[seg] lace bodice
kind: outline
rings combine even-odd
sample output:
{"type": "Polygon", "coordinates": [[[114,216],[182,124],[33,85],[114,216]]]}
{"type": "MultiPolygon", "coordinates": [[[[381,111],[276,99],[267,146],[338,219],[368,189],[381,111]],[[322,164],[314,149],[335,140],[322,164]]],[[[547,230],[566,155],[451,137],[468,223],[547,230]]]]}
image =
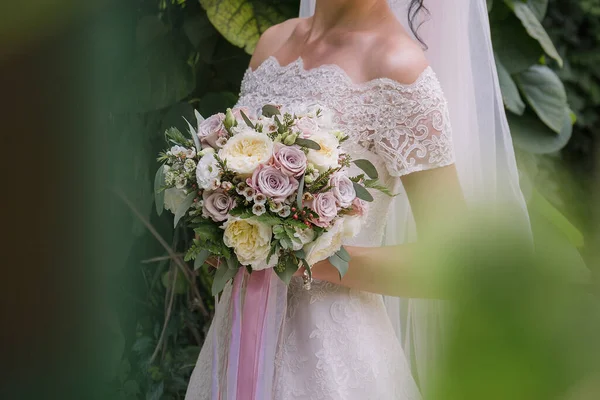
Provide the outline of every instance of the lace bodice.
{"type": "MultiPolygon", "coordinates": [[[[332,64],[306,70],[301,58],[285,66],[280,65],[276,57],[270,57],[255,70],[248,69],[243,79],[239,104],[257,111],[265,104],[280,104],[291,110],[302,109],[311,104],[318,104],[329,109],[333,114],[334,123],[350,137],[343,145],[345,149],[354,159],[366,158],[373,162],[380,174],[380,180],[393,191],[401,196],[405,195],[398,177],[410,173],[453,164],[454,160],[448,111],[446,102],[436,75],[430,67],[426,68],[412,84],[403,84],[387,78],[381,78],[358,84],[353,82],[341,67],[332,64]]],[[[346,244],[366,246],[380,246],[392,198],[380,193],[374,193],[375,201],[369,206],[369,216],[359,236],[346,244]]]]}
{"type": "Polygon", "coordinates": [[[385,159],[390,176],[399,176],[418,171],[451,164],[454,160],[451,139],[451,130],[446,102],[436,75],[430,67],[426,68],[413,84],[402,84],[387,78],[381,78],[360,84],[354,84],[341,67],[334,65],[325,65],[305,71],[301,57],[287,66],[281,66],[275,57],[270,57],[254,71],[247,69],[242,85],[240,104],[256,108],[270,102],[276,102],[292,108],[310,103],[318,103],[334,111],[334,121],[352,138],[348,142],[358,144],[385,159]]]}

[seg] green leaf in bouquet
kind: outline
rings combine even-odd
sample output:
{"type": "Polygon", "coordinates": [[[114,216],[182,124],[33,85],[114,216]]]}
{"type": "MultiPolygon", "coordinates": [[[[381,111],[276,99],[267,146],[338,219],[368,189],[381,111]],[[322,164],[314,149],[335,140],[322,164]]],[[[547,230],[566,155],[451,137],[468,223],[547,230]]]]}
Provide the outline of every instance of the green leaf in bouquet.
{"type": "Polygon", "coordinates": [[[198,270],[203,265],[210,255],[209,251],[205,249],[203,249],[196,257],[194,263],[194,270],[198,270]]]}
{"type": "Polygon", "coordinates": [[[280,279],[288,286],[291,280],[291,279],[298,269],[297,261],[294,256],[288,255],[283,258],[278,264],[275,269],[276,272],[280,279]]]}
{"type": "Polygon", "coordinates": [[[213,242],[219,242],[222,238],[222,231],[214,222],[204,219],[198,226],[194,227],[194,232],[198,235],[199,240],[213,242]]]}
{"type": "Polygon", "coordinates": [[[397,196],[397,194],[393,194],[390,189],[386,186],[382,184],[376,179],[369,179],[364,181],[364,187],[369,188],[377,190],[391,197],[393,197],[397,196]]]}
{"type": "Polygon", "coordinates": [[[347,262],[350,262],[351,257],[350,255],[344,247],[342,246],[339,251],[335,253],[338,257],[347,262]]]}
{"type": "Polygon", "coordinates": [[[264,105],[262,109],[262,115],[268,118],[278,115],[281,115],[279,108],[273,105],[264,105]]]}
{"type": "Polygon", "coordinates": [[[227,259],[227,263],[220,266],[217,270],[213,280],[212,290],[211,291],[213,296],[215,296],[222,292],[226,285],[228,281],[235,277],[240,267],[240,266],[234,256],[227,259]]]}
{"type": "Polygon", "coordinates": [[[347,272],[349,268],[349,264],[348,261],[343,260],[337,253],[333,255],[328,259],[331,264],[338,270],[340,277],[341,280],[343,277],[347,272]]]}
{"type": "Polygon", "coordinates": [[[312,140],[298,137],[295,142],[295,144],[299,145],[299,146],[318,151],[321,150],[321,146],[316,142],[312,140]]]}
{"type": "Polygon", "coordinates": [[[242,206],[234,208],[230,211],[230,215],[238,217],[242,219],[245,219],[250,218],[254,216],[253,212],[249,209],[243,206],[242,206]]]}
{"type": "Polygon", "coordinates": [[[371,179],[378,179],[378,172],[376,168],[369,160],[363,159],[358,159],[360,160],[355,160],[353,161],[355,165],[365,172],[371,179]]]}
{"type": "Polygon", "coordinates": [[[154,185],[155,202],[157,214],[160,216],[164,209],[164,192],[163,188],[164,182],[164,165],[161,165],[158,169],[155,176],[154,185]]]}
{"type": "Polygon", "coordinates": [[[298,209],[300,210],[303,208],[302,204],[302,200],[304,192],[305,179],[305,175],[302,175],[302,176],[299,183],[298,191],[296,200],[298,209]]]}
{"type": "Polygon", "coordinates": [[[256,217],[256,220],[271,226],[280,224],[282,222],[281,218],[277,217],[268,213],[264,214],[256,217]]]}
{"type": "MultiPolygon", "coordinates": [[[[187,119],[184,118],[188,126],[189,132],[194,142],[197,152],[203,151],[202,150],[201,144],[194,128],[187,119]]],[[[196,111],[195,112],[197,113],[197,117],[201,115],[196,111]]]]}
{"type": "Polygon", "coordinates": [[[180,220],[186,213],[189,209],[193,202],[196,196],[196,192],[190,192],[183,201],[178,208],[175,213],[174,223],[174,227],[177,227],[178,223],[180,220]]]}
{"type": "Polygon", "coordinates": [[[304,259],[306,258],[306,254],[304,250],[303,249],[299,249],[301,250],[298,250],[294,253],[296,257],[300,259],[304,259]]]}
{"type": "Polygon", "coordinates": [[[270,251],[267,257],[267,263],[269,263],[272,256],[276,254],[280,249],[281,247],[277,241],[272,241],[270,251]]]}
{"type": "Polygon", "coordinates": [[[244,112],[244,111],[240,109],[240,113],[246,124],[247,125],[251,128],[254,129],[256,128],[254,124],[253,124],[249,118],[244,112]]]}
{"type": "Polygon", "coordinates": [[[356,192],[356,194],[358,198],[368,202],[372,202],[374,200],[373,197],[365,187],[353,181],[353,185],[356,192]]]}

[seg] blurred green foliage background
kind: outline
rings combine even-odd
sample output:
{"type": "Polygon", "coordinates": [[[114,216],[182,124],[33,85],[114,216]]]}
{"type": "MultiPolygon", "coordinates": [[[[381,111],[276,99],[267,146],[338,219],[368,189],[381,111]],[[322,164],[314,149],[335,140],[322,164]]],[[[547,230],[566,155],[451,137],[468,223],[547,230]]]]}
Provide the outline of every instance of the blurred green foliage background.
{"type": "MultiPolygon", "coordinates": [[[[190,232],[174,230],[168,216],[157,217],[153,203],[154,172],[158,166],[155,157],[164,145],[163,130],[172,126],[187,130],[183,116],[191,121],[196,108],[205,116],[234,105],[253,49],[261,33],[270,26],[297,15],[299,0],[174,0],[98,1],[84,4],[66,0],[51,6],[40,0],[21,9],[21,18],[8,18],[10,13],[0,16],[0,62],[10,58],[68,26],[64,45],[78,50],[62,66],[81,96],[72,107],[78,134],[85,131],[93,167],[90,197],[93,202],[84,222],[91,254],[86,258],[97,289],[98,303],[90,313],[98,317],[90,353],[103,386],[89,394],[90,399],[182,399],[215,307],[210,294],[210,272],[183,264],[180,253],[190,239],[190,232]]],[[[599,270],[597,191],[600,125],[600,0],[487,0],[501,86],[518,157],[522,187],[528,201],[539,255],[536,259],[522,251],[510,230],[473,238],[474,247],[465,250],[459,242],[445,264],[456,275],[449,274],[448,285],[456,284],[461,312],[456,316],[463,330],[454,333],[448,364],[434,396],[441,399],[598,399],[598,317],[598,303],[584,290],[567,290],[556,282],[573,281],[588,282],[586,265],[596,274],[599,270]]]]}

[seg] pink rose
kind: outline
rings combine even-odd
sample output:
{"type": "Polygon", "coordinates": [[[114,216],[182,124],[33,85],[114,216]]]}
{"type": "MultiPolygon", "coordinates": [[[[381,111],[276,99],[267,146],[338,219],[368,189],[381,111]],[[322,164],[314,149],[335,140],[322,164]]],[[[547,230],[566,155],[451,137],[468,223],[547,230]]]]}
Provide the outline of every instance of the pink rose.
{"type": "Polygon", "coordinates": [[[338,211],[336,202],[336,198],[332,192],[325,192],[316,194],[310,204],[310,208],[319,216],[311,221],[316,225],[322,227],[328,227],[333,219],[338,215],[338,211]]]}
{"type": "Polygon", "coordinates": [[[338,173],[331,177],[330,181],[330,185],[333,186],[331,190],[335,197],[339,206],[343,208],[351,207],[353,201],[356,197],[356,192],[353,183],[346,175],[338,173]]]}
{"type": "Polygon", "coordinates": [[[234,200],[221,190],[211,191],[203,191],[203,216],[211,219],[216,222],[221,222],[227,219],[229,211],[235,206],[234,200]]]}
{"type": "Polygon", "coordinates": [[[307,158],[305,153],[297,147],[293,146],[287,146],[280,144],[276,144],[273,162],[275,166],[279,167],[283,173],[290,176],[299,177],[305,172],[307,165],[307,158]]]}
{"type": "Polygon", "coordinates": [[[201,142],[203,148],[209,147],[216,148],[218,139],[227,135],[227,132],[223,123],[226,115],[222,113],[218,113],[208,118],[201,122],[198,126],[198,130],[197,135],[201,142]]]}
{"type": "Polygon", "coordinates": [[[348,215],[353,215],[362,216],[366,215],[368,208],[368,204],[367,202],[356,197],[353,201],[352,204],[352,208],[348,215]]]}
{"type": "Polygon", "coordinates": [[[251,178],[247,180],[248,185],[269,198],[276,202],[284,202],[288,196],[292,195],[298,188],[299,184],[295,178],[287,175],[274,166],[266,165],[260,165],[254,172],[251,178]]]}
{"type": "Polygon", "coordinates": [[[305,139],[317,132],[319,128],[317,123],[315,119],[308,117],[302,117],[296,121],[296,129],[302,134],[305,139]]]}

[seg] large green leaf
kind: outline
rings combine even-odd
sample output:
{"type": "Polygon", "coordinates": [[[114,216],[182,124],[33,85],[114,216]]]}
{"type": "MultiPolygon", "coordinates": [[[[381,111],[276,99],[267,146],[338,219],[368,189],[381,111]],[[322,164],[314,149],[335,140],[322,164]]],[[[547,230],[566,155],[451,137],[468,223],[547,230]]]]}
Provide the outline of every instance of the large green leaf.
{"type": "Polygon", "coordinates": [[[247,53],[252,53],[261,34],[271,26],[285,20],[287,17],[271,5],[247,0],[200,0],[200,3],[206,11],[208,17],[217,30],[230,42],[239,47],[244,48],[247,53]]]}
{"type": "Polygon", "coordinates": [[[147,112],[165,108],[187,97],[194,90],[194,81],[191,69],[188,65],[185,57],[177,52],[173,39],[168,36],[163,36],[156,39],[138,51],[119,84],[114,101],[116,112],[147,112]]]}
{"type": "Polygon", "coordinates": [[[517,86],[511,76],[506,69],[501,63],[497,56],[496,58],[496,62],[499,80],[503,101],[507,109],[518,115],[522,115],[525,109],[525,105],[519,93],[517,86]]]}
{"type": "Polygon", "coordinates": [[[541,120],[556,133],[560,133],[563,128],[565,110],[568,108],[565,88],[558,76],[547,66],[539,65],[535,65],[517,76],[517,82],[526,99],[541,120]]]}
{"type": "Polygon", "coordinates": [[[538,42],[527,34],[527,32],[519,20],[503,3],[499,3],[497,11],[495,6],[493,13],[502,14],[503,11],[509,13],[506,17],[500,18],[493,18],[491,21],[491,27],[492,39],[495,51],[502,64],[511,75],[525,70],[534,64],[536,64],[543,53],[543,50],[538,42]]]}
{"type": "Polygon", "coordinates": [[[531,9],[534,14],[539,21],[542,21],[546,13],[548,5],[548,0],[527,0],[527,4],[531,9]]]}
{"type": "Polygon", "coordinates": [[[560,66],[562,66],[563,61],[547,33],[536,16],[536,15],[528,5],[520,1],[506,0],[504,1],[513,9],[515,14],[521,21],[523,25],[531,37],[537,40],[546,53],[557,61],[560,66]]]}
{"type": "Polygon", "coordinates": [[[507,116],[515,146],[525,151],[537,154],[543,154],[556,152],[565,146],[571,137],[572,131],[572,125],[569,113],[565,109],[563,120],[563,127],[559,135],[552,131],[533,113],[526,110],[522,116],[517,116],[508,112],[507,116]]]}

